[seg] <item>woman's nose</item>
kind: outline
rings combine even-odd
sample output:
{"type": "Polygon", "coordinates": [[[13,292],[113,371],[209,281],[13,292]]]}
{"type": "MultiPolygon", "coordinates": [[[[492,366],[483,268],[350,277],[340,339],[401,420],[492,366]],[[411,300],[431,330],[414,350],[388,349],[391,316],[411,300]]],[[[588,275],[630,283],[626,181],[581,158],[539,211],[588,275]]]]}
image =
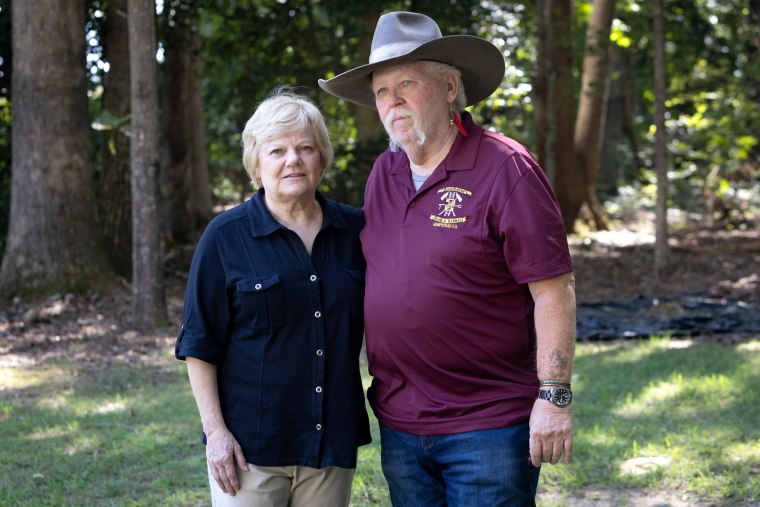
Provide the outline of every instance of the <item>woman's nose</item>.
{"type": "Polygon", "coordinates": [[[300,154],[297,149],[293,148],[287,151],[287,155],[286,160],[287,165],[299,165],[301,161],[300,154]]]}

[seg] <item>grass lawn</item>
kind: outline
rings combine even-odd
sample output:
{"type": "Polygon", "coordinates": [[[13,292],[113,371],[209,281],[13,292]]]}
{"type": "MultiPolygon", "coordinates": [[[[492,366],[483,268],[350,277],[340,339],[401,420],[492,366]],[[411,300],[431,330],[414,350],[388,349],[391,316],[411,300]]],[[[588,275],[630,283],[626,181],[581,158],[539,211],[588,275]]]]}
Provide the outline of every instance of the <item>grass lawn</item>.
{"type": "MultiPolygon", "coordinates": [[[[596,488],[648,493],[671,492],[688,503],[706,502],[715,506],[760,503],[760,340],[731,346],[662,339],[646,341],[579,345],[574,376],[576,438],[573,464],[566,466],[543,466],[538,505],[575,505],[570,495],[587,495],[596,488]],[[547,496],[549,491],[562,491],[560,495],[547,496]]],[[[83,369],[74,360],[36,367],[0,366],[0,506],[116,505],[121,506],[201,506],[209,503],[198,417],[182,363],[173,360],[169,351],[160,351],[150,366],[131,367],[127,365],[83,369]]],[[[390,505],[379,465],[379,437],[373,420],[374,444],[361,448],[353,495],[353,506],[390,505]]]]}

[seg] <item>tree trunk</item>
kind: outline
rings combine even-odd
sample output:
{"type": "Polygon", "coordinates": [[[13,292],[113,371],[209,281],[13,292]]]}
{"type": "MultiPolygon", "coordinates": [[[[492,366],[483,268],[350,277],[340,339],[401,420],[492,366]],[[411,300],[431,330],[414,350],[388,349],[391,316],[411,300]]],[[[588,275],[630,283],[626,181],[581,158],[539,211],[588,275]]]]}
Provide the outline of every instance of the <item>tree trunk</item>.
{"type": "Polygon", "coordinates": [[[551,35],[550,0],[537,0],[537,41],[536,76],[533,88],[533,99],[535,106],[535,128],[537,160],[551,181],[554,180],[554,169],[552,139],[554,134],[551,130],[552,123],[550,117],[552,92],[551,87],[550,59],[551,35]]]}
{"type": "Polygon", "coordinates": [[[654,56],[655,110],[655,123],[656,127],[655,144],[655,164],[657,176],[656,221],[655,256],[655,275],[659,280],[665,273],[669,263],[667,211],[668,187],[668,177],[667,136],[665,127],[666,99],[665,41],[664,20],[664,0],[654,0],[653,27],[654,56]]]}
{"type": "MultiPolygon", "coordinates": [[[[749,62],[754,62],[756,72],[745,72],[747,84],[748,96],[755,101],[760,101],[760,74],[757,62],[760,57],[760,0],[749,0],[749,10],[748,14],[749,32],[747,47],[747,57],[749,62]]],[[[756,146],[755,150],[759,149],[756,146]]]]}
{"type": "Polygon", "coordinates": [[[555,186],[567,233],[573,232],[575,220],[586,197],[586,184],[583,171],[578,169],[573,146],[575,109],[572,79],[573,60],[572,43],[572,28],[573,24],[572,7],[572,0],[553,0],[551,4],[551,19],[553,44],[552,51],[552,66],[555,72],[554,80],[553,129],[556,135],[554,148],[555,186]]]}
{"type": "MultiPolygon", "coordinates": [[[[345,197],[345,201],[359,207],[363,201],[363,194],[365,185],[371,171],[385,132],[380,121],[376,110],[360,106],[354,105],[354,119],[357,131],[356,152],[360,155],[356,161],[358,165],[356,172],[357,180],[348,183],[352,183],[345,197]]],[[[378,12],[369,9],[359,22],[363,33],[360,39],[357,54],[357,65],[365,64],[370,58],[372,34],[375,28],[380,12],[378,8],[378,12]]]]}
{"type": "Polygon", "coordinates": [[[163,279],[158,206],[158,172],[159,168],[158,127],[158,102],[155,25],[155,6],[153,0],[129,0],[128,20],[131,78],[131,186],[132,196],[133,300],[134,322],[139,329],[150,329],[166,321],[166,308],[163,279]]]}
{"type": "Polygon", "coordinates": [[[78,291],[97,286],[112,275],[99,241],[94,218],[94,188],[90,164],[90,138],[87,97],[87,76],[85,67],[84,6],[82,1],[41,0],[34,2],[14,2],[12,12],[13,67],[12,164],[12,191],[9,230],[5,255],[0,270],[0,291],[6,294],[78,291]]]}
{"type": "Polygon", "coordinates": [[[165,219],[168,235],[174,243],[192,243],[196,241],[195,232],[205,226],[212,214],[211,193],[209,183],[203,108],[202,83],[201,42],[199,28],[199,10],[192,2],[186,0],[180,4],[175,5],[168,17],[164,33],[166,62],[164,67],[165,75],[167,125],[166,136],[169,152],[168,173],[164,179],[169,205],[165,219]]]}
{"type": "Polygon", "coordinates": [[[612,45],[610,49],[610,69],[608,74],[605,103],[605,117],[604,126],[600,132],[602,136],[601,151],[598,164],[597,189],[611,195],[616,194],[618,183],[624,180],[624,167],[628,162],[629,158],[623,148],[626,141],[625,131],[626,105],[626,88],[628,84],[627,71],[624,51],[616,45],[612,45]]]}
{"type": "Polygon", "coordinates": [[[132,246],[130,176],[130,143],[126,130],[130,107],[130,79],[127,16],[127,0],[110,0],[106,6],[106,16],[102,31],[104,55],[109,64],[109,70],[105,77],[103,99],[103,109],[115,119],[116,123],[103,133],[102,175],[99,204],[100,208],[99,225],[105,248],[117,273],[127,278],[131,277],[132,246]]]}
{"type": "Polygon", "coordinates": [[[581,89],[575,128],[574,146],[578,163],[578,170],[585,173],[586,187],[585,201],[591,213],[597,230],[607,230],[608,226],[605,212],[596,196],[596,182],[601,145],[607,78],[609,40],[611,25],[615,9],[615,0],[594,0],[592,13],[587,30],[583,65],[581,89]]]}

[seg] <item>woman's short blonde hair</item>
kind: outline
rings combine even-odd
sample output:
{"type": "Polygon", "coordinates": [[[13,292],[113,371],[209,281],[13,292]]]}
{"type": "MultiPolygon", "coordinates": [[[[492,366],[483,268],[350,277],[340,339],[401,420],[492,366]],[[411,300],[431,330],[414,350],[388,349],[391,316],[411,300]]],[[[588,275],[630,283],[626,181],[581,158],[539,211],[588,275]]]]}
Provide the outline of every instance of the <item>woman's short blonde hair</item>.
{"type": "Polygon", "coordinates": [[[258,173],[258,157],[261,146],[267,142],[304,129],[311,128],[316,141],[316,149],[320,153],[323,164],[322,173],[333,163],[334,154],[324,118],[316,105],[308,98],[294,92],[288,87],[278,87],[272,91],[264,101],[259,105],[254,113],[246,123],[242,134],[243,164],[255,187],[261,187],[261,180],[258,173]]]}

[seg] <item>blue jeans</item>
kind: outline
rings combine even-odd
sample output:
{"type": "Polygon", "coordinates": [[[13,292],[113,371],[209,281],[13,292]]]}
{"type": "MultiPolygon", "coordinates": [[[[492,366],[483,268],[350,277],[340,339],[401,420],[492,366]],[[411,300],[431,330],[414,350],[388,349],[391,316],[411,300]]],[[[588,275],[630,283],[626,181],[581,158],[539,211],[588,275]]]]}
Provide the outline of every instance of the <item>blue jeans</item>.
{"type": "Polygon", "coordinates": [[[525,422],[511,427],[446,435],[418,436],[394,430],[381,423],[381,459],[383,472],[388,484],[393,507],[512,507],[535,506],[535,497],[540,469],[532,465],[529,460],[529,425],[525,422]]]}

